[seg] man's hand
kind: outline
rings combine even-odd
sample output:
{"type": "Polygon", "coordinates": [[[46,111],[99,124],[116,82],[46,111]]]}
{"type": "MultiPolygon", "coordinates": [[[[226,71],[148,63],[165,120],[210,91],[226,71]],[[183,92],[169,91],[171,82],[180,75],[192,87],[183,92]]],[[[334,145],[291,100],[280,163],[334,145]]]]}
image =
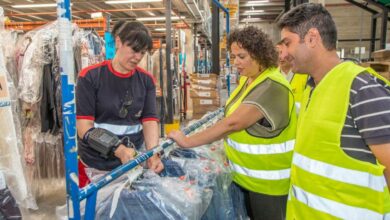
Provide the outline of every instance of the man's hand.
{"type": "Polygon", "coordinates": [[[160,173],[164,168],[164,166],[160,159],[158,155],[155,155],[153,156],[147,160],[147,162],[148,168],[156,173],[160,173]]]}
{"type": "Polygon", "coordinates": [[[180,147],[185,148],[189,148],[191,147],[189,138],[185,136],[183,132],[175,130],[173,131],[171,131],[167,136],[175,141],[180,147]]]}
{"type": "Polygon", "coordinates": [[[134,149],[133,148],[129,148],[122,144],[114,151],[114,155],[118,158],[119,158],[122,164],[124,164],[133,159],[136,153],[134,149]]]}

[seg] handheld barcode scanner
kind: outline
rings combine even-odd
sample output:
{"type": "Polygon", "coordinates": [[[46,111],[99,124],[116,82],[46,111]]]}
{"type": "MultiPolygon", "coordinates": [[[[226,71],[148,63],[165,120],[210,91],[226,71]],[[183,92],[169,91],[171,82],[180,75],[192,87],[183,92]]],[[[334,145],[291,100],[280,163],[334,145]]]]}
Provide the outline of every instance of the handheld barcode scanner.
{"type": "Polygon", "coordinates": [[[99,128],[95,128],[93,129],[88,131],[86,136],[85,137],[86,141],[91,148],[97,151],[101,154],[101,156],[107,159],[109,156],[113,155],[113,153],[119,145],[123,143],[121,139],[119,139],[116,135],[109,131],[105,129],[99,128]]]}

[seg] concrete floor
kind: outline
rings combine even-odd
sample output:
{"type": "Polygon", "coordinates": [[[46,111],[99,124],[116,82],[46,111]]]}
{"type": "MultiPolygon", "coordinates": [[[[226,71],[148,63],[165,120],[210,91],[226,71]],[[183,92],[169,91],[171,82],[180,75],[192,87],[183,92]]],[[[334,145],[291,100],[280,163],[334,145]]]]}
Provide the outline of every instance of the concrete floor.
{"type": "Polygon", "coordinates": [[[57,219],[55,211],[57,206],[61,206],[66,203],[66,199],[65,180],[61,179],[62,180],[50,181],[44,180],[40,180],[39,185],[39,191],[37,192],[37,196],[36,201],[38,206],[38,210],[22,210],[22,215],[24,220],[53,220],[57,219]]]}

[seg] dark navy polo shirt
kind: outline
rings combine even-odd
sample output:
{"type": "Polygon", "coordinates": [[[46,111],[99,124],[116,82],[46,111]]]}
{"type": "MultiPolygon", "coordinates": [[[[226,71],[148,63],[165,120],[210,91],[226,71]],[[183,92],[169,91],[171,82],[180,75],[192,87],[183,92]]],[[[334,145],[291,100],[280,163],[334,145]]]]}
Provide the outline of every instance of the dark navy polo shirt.
{"type": "MultiPolygon", "coordinates": [[[[139,148],[144,142],[142,130],[142,122],[149,121],[158,121],[156,110],[156,93],[155,80],[151,74],[144,70],[138,67],[125,75],[115,71],[112,67],[111,61],[105,61],[103,62],[83,69],[79,75],[76,87],[76,111],[77,119],[85,119],[94,121],[94,126],[107,129],[115,134],[120,138],[127,136],[134,145],[139,148]],[[130,105],[125,107],[128,112],[125,118],[120,118],[119,113],[121,108],[127,100],[132,100],[130,105]]],[[[102,170],[110,170],[122,164],[119,159],[115,157],[107,159],[100,156],[98,152],[94,150],[84,143],[78,137],[78,152],[81,159],[87,166],[102,170]]]]}

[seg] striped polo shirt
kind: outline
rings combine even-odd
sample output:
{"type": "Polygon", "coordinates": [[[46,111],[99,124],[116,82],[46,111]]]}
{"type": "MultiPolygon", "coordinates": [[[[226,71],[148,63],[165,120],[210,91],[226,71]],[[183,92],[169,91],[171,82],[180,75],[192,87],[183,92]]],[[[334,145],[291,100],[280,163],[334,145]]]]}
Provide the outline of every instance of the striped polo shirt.
{"type": "MultiPolygon", "coordinates": [[[[368,146],[371,145],[390,143],[390,88],[386,83],[366,72],[362,72],[354,80],[351,87],[349,105],[346,118],[341,137],[341,146],[345,153],[351,157],[365,162],[376,163],[376,159],[368,146]]],[[[308,82],[309,86],[314,87],[314,81],[311,77],[308,82]]]]}

